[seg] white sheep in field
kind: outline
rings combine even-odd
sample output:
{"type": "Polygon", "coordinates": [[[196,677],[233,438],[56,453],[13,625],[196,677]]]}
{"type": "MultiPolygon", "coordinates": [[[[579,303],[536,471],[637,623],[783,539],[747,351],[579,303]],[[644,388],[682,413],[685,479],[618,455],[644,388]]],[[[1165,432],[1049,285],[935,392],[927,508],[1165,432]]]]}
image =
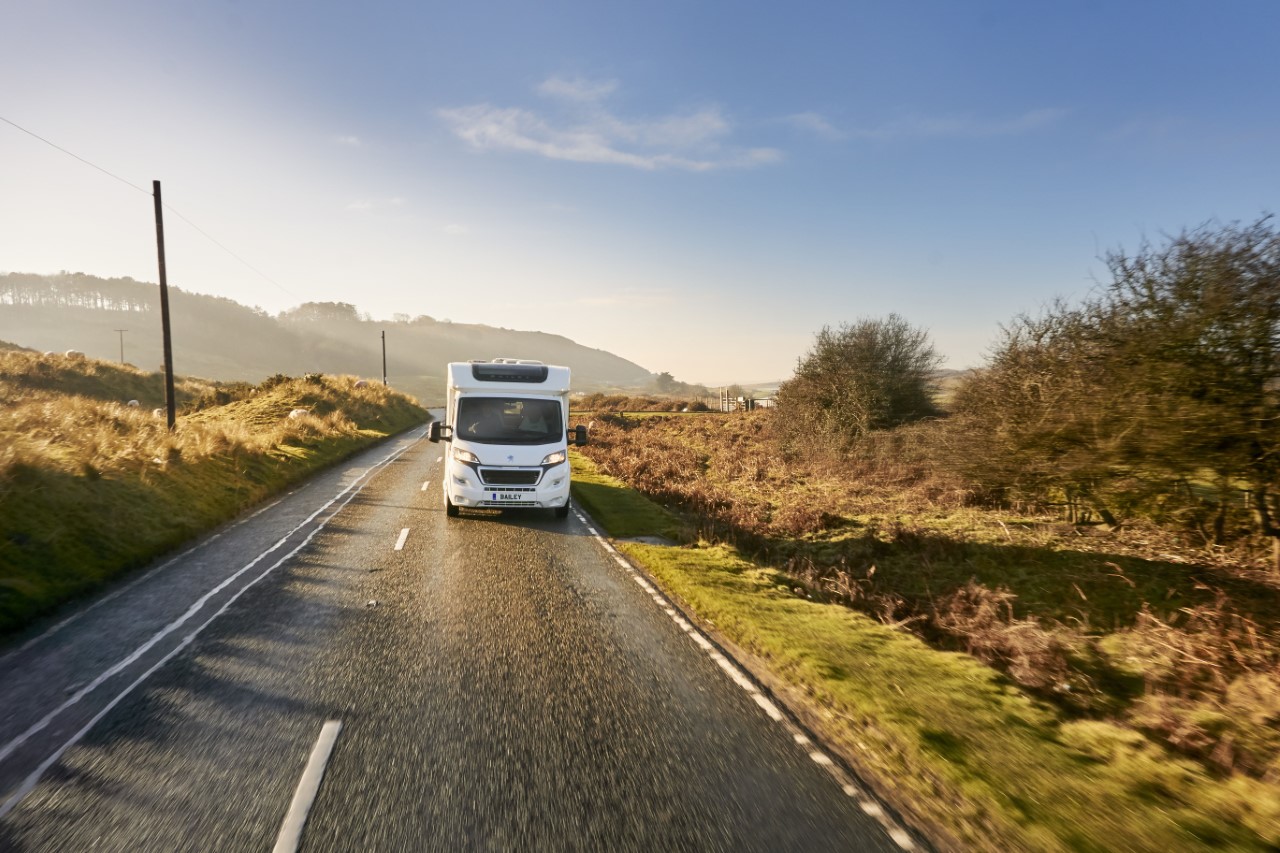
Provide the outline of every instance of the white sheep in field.
{"type": "Polygon", "coordinates": [[[291,419],[297,419],[309,414],[308,410],[304,408],[295,408],[289,413],[288,417],[291,419]]]}
{"type": "Polygon", "coordinates": [[[151,414],[155,417],[167,417],[167,410],[164,408],[154,408],[151,414]]]}
{"type": "Polygon", "coordinates": [[[131,408],[137,408],[140,406],[140,402],[136,399],[132,399],[127,402],[127,406],[131,408]]]}
{"type": "Polygon", "coordinates": [[[368,381],[363,379],[359,379],[353,386],[358,389],[368,387],[368,381]]]}
{"type": "Polygon", "coordinates": [[[67,358],[72,359],[81,359],[85,358],[84,352],[72,349],[70,350],[66,350],[64,354],[67,358]]]}

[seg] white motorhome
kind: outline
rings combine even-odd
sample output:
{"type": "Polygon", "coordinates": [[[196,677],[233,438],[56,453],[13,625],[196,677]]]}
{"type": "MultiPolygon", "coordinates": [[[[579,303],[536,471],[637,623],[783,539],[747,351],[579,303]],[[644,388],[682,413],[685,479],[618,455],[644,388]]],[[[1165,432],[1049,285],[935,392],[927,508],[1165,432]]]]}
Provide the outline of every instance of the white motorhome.
{"type": "Polygon", "coordinates": [[[570,470],[567,453],[569,443],[586,444],[585,427],[568,430],[570,371],[568,367],[550,366],[534,361],[504,358],[447,365],[447,394],[444,420],[431,423],[429,437],[432,442],[446,441],[452,445],[444,457],[443,490],[447,515],[458,516],[460,508],[552,508],[557,518],[567,518],[570,506],[570,470]]]}

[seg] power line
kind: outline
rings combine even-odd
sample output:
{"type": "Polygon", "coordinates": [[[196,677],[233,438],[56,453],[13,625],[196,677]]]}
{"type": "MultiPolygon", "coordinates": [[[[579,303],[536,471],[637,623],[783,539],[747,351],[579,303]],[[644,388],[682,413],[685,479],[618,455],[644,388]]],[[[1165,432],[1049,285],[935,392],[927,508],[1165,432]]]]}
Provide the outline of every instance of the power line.
{"type": "Polygon", "coordinates": [[[292,297],[296,299],[301,298],[271,278],[207,233],[184,215],[166,203],[163,206],[193,229],[257,275],[292,297]]]}
{"type": "MultiPolygon", "coordinates": [[[[166,203],[162,205],[198,233],[264,280],[296,299],[301,298],[280,284],[216,239],[175,208],[166,203]]],[[[152,193],[137,185],[56,144],[51,141],[0,115],[1,121],[108,176],[150,197],[152,193]]]]}
{"type": "Polygon", "coordinates": [[[138,191],[148,195],[152,193],[135,184],[89,161],[4,117],[0,115],[0,120],[67,155],[138,191]]]}

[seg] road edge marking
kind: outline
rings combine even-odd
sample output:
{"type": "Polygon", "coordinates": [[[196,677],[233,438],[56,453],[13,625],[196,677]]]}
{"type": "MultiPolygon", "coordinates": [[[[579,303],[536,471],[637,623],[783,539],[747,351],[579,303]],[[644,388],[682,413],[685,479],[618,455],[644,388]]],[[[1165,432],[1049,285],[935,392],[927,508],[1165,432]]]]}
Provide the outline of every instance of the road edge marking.
{"type": "Polygon", "coordinates": [[[259,508],[251,514],[224,524],[221,528],[182,551],[147,570],[142,574],[66,616],[60,621],[0,656],[0,669],[10,659],[30,649],[91,612],[100,606],[122,595],[168,567],[216,541],[224,535],[277,505],[295,493],[296,489],[286,493],[271,503],[259,508]]]}
{"type": "Polygon", "coordinates": [[[317,795],[331,755],[342,727],[341,720],[329,720],[323,726],[311,753],[277,837],[272,853],[294,853],[298,850],[309,813],[317,795]]]}
{"type": "Polygon", "coordinates": [[[394,551],[402,551],[406,542],[410,532],[410,528],[406,527],[401,530],[394,547],[394,551]]]}
{"type": "Polygon", "coordinates": [[[10,796],[0,804],[0,820],[15,809],[32,790],[46,771],[67,751],[74,746],[114,707],[155,672],[190,644],[198,635],[237,601],[241,595],[307,546],[372,480],[372,475],[404,454],[420,439],[415,439],[382,459],[344,489],[281,540],[200,599],[180,618],[168,626],[125,659],[102,674],[37,723],[0,749],[0,761],[4,760],[32,736],[49,725],[51,721],[90,692],[137,660],[164,636],[175,630],[202,608],[207,600],[279,547],[282,543],[350,491],[339,507],[311,531],[301,543],[260,574],[235,590],[221,607],[177,644],[154,665],[112,699],[82,728],[38,766],[10,796]],[[353,488],[367,478],[358,488],[353,488]]]}
{"type": "Polygon", "coordinates": [[[813,741],[799,724],[782,712],[747,669],[721,648],[697,626],[682,616],[680,608],[657,586],[656,582],[613,546],[597,529],[589,515],[575,505],[574,513],[590,534],[606,551],[650,596],[658,607],[663,612],[710,657],[732,682],[736,683],[768,717],[785,729],[799,748],[816,764],[828,773],[839,786],[844,794],[855,801],[863,812],[877,821],[897,846],[904,851],[918,851],[922,848],[905,828],[873,794],[855,781],[850,772],[823,752],[813,749],[813,741]]]}

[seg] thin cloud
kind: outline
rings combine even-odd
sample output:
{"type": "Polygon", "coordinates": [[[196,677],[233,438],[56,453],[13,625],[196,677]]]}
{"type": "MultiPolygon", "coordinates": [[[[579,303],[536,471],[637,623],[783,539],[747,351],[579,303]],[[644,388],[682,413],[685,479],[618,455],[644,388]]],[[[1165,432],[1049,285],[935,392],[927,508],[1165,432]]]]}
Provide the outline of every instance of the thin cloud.
{"type": "Polygon", "coordinates": [[[668,304],[675,301],[675,294],[669,289],[652,289],[626,288],[610,293],[597,293],[592,295],[579,297],[573,300],[574,304],[592,307],[619,307],[668,304]]]}
{"type": "Polygon", "coordinates": [[[1109,139],[1126,139],[1138,137],[1153,138],[1159,138],[1168,137],[1184,131],[1188,124],[1186,120],[1178,117],[1162,117],[1142,116],[1129,120],[1106,135],[1109,139]]]}
{"type": "Polygon", "coordinates": [[[444,234],[451,236],[464,236],[470,234],[470,228],[467,226],[459,224],[449,224],[442,229],[444,234]]]}
{"type": "Polygon", "coordinates": [[[333,138],[334,143],[340,146],[356,148],[361,147],[363,143],[360,137],[352,135],[340,135],[333,138]]]}
{"type": "Polygon", "coordinates": [[[1003,119],[987,119],[970,116],[929,117],[923,116],[907,116],[870,129],[853,130],[850,135],[859,138],[881,140],[889,140],[905,138],[982,138],[1017,135],[1038,130],[1058,122],[1067,114],[1066,110],[1054,108],[1032,110],[1015,117],[1003,119]]]}
{"type": "Polygon", "coordinates": [[[538,93],[546,96],[582,102],[592,102],[604,99],[619,87],[616,80],[592,81],[581,77],[570,79],[554,76],[541,83],[537,88],[538,93]]]}
{"type": "Polygon", "coordinates": [[[728,145],[733,125],[718,107],[708,107],[688,114],[673,114],[651,119],[625,118],[607,110],[602,102],[618,88],[615,81],[598,82],[552,77],[540,84],[537,91],[566,103],[567,111],[551,115],[516,107],[501,107],[486,103],[439,110],[437,114],[459,138],[480,151],[522,151],[557,160],[627,166],[644,170],[677,169],[700,172],[726,168],[749,168],[781,160],[782,152],[771,148],[743,148],[728,145]]]}
{"type": "Polygon", "coordinates": [[[832,125],[824,116],[815,112],[803,112],[786,116],[783,121],[798,129],[803,130],[825,139],[838,140],[847,138],[848,134],[832,125]]]}
{"type": "Polygon", "coordinates": [[[357,212],[368,212],[377,209],[402,206],[407,202],[403,197],[389,197],[380,199],[362,199],[354,201],[346,205],[346,209],[357,212]]]}

